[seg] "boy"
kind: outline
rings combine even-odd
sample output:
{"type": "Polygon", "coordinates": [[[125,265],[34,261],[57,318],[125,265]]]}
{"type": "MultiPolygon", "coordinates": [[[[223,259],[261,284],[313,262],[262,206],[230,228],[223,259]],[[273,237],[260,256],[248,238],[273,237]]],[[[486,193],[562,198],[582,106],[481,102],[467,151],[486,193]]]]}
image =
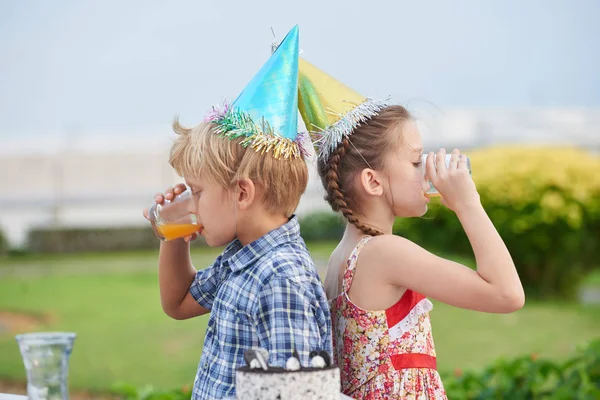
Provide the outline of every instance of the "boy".
{"type": "MultiPolygon", "coordinates": [[[[332,354],[329,310],[323,287],[314,264],[300,235],[298,222],[293,213],[307,184],[308,172],[297,131],[298,28],[294,27],[277,50],[231,106],[213,114],[207,121],[192,129],[182,128],[176,120],[173,128],[178,135],[171,149],[170,163],[185,180],[192,193],[190,208],[203,228],[200,233],[211,247],[228,245],[210,268],[196,271],[191,262],[188,243],[191,238],[161,243],[159,262],[159,281],[162,306],[166,314],[176,319],[185,319],[210,313],[202,354],[192,394],[193,399],[221,398],[235,394],[235,370],[244,363],[243,354],[246,349],[259,346],[269,351],[269,363],[282,367],[296,349],[303,365],[308,365],[308,353],[313,350],[325,350],[332,354]]],[[[179,185],[156,198],[158,203],[186,190],[186,186],[179,185]]]]}

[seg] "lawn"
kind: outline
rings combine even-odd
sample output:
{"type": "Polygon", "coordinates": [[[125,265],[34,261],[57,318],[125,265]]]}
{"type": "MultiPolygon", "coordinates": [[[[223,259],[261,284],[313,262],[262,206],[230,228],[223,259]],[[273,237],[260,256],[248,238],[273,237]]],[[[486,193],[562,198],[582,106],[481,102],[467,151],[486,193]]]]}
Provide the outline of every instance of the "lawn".
{"type": "MultiPolygon", "coordinates": [[[[151,384],[159,388],[170,388],[192,383],[200,354],[207,316],[185,321],[174,321],[163,314],[160,307],[156,271],[156,252],[133,252],[116,254],[94,254],[67,256],[29,256],[0,260],[0,311],[30,314],[39,318],[38,330],[74,331],[78,334],[72,356],[69,381],[72,388],[105,390],[118,381],[139,385],[151,384]]],[[[600,308],[566,304],[545,304],[529,302],[524,309],[514,314],[500,315],[477,313],[436,304],[432,316],[440,371],[477,368],[504,355],[509,356],[536,352],[543,356],[554,358],[564,358],[579,344],[600,335],[600,308]]],[[[0,379],[21,381],[25,379],[22,363],[14,337],[14,332],[0,331],[0,379]]],[[[193,258],[197,267],[207,266],[220,250],[199,248],[194,250],[193,258]]],[[[310,245],[314,258],[323,262],[331,250],[332,244],[310,245]]],[[[590,280],[599,282],[597,275],[590,280]]]]}

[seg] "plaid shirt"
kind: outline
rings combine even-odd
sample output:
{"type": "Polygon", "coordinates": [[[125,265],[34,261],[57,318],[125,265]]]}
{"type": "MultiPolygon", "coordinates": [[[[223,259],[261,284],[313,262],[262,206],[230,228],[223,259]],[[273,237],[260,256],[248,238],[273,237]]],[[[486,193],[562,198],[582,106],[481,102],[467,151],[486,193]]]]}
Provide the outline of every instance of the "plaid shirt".
{"type": "Polygon", "coordinates": [[[330,316],[326,296],[315,266],[300,234],[299,224],[295,215],[285,224],[243,248],[237,239],[227,246],[211,267],[198,272],[189,291],[200,305],[211,310],[202,353],[193,389],[192,399],[218,399],[235,394],[235,370],[245,364],[243,356],[245,350],[254,347],[261,347],[269,350],[269,361],[271,365],[283,367],[295,348],[299,352],[302,365],[309,365],[309,352],[313,350],[325,350],[332,354],[330,316]]]}

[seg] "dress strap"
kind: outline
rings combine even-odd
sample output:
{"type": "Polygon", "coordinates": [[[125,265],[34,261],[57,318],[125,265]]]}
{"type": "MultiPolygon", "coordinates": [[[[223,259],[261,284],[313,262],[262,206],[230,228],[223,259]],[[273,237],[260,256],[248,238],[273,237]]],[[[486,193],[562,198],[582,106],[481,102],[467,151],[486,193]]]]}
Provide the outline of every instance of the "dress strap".
{"type": "Polygon", "coordinates": [[[351,286],[355,271],[356,266],[360,252],[364,247],[374,236],[364,236],[359,242],[352,252],[347,262],[342,284],[342,291],[347,294],[351,286]]]}

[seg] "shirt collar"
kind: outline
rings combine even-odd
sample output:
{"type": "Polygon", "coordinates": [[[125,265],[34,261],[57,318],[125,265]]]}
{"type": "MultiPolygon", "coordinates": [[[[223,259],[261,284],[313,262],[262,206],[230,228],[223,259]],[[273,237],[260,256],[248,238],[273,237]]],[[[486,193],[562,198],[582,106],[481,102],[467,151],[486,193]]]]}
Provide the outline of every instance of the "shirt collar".
{"type": "Polygon", "coordinates": [[[233,273],[253,264],[258,259],[270,252],[274,248],[286,243],[296,241],[300,236],[300,226],[297,218],[294,214],[287,223],[271,231],[265,235],[251,243],[243,247],[238,239],[228,245],[224,252],[224,259],[233,273]]]}

